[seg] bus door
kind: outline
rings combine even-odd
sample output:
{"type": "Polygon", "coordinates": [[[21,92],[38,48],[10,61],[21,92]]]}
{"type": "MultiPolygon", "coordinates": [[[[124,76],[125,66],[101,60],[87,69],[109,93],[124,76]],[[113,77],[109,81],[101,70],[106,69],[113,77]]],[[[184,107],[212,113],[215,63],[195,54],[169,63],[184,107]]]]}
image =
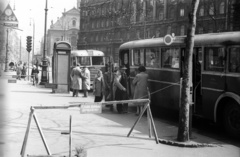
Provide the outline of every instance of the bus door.
{"type": "Polygon", "coordinates": [[[203,58],[202,75],[202,103],[202,107],[203,115],[209,119],[213,119],[214,107],[216,101],[221,94],[225,91],[226,87],[226,63],[225,48],[223,47],[210,46],[204,48],[203,58]]]}
{"type": "Polygon", "coordinates": [[[130,74],[130,62],[129,64],[130,60],[130,50],[128,49],[124,49],[126,50],[121,50],[119,53],[119,57],[120,61],[119,64],[126,67],[127,68],[126,71],[125,71],[128,77],[128,93],[130,94],[129,96],[131,97],[131,92],[132,94],[131,90],[131,86],[130,77],[129,78],[130,74]]]}
{"type": "Polygon", "coordinates": [[[193,95],[194,109],[194,113],[201,113],[202,111],[202,95],[201,91],[202,73],[201,75],[202,69],[202,48],[200,47],[195,47],[193,51],[193,73],[192,71],[193,77],[192,76],[193,86],[193,95]]]}

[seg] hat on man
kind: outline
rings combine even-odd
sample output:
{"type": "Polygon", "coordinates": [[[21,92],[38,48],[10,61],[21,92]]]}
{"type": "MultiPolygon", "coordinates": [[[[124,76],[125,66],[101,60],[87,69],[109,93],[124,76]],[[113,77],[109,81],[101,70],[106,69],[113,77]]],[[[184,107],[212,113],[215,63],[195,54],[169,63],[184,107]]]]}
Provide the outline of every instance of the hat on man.
{"type": "Polygon", "coordinates": [[[123,65],[122,64],[119,68],[119,69],[126,70],[127,68],[123,65]]]}

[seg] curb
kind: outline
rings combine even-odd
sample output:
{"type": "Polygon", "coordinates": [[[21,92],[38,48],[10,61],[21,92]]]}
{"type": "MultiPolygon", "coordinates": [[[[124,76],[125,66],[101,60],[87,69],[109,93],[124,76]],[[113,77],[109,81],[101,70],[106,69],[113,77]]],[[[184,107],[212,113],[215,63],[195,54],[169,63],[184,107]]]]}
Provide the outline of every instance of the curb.
{"type": "Polygon", "coordinates": [[[188,142],[181,142],[168,140],[162,139],[158,139],[159,143],[166,144],[168,145],[181,147],[192,148],[207,147],[216,147],[220,145],[211,144],[203,143],[194,143],[190,141],[188,142]]]}

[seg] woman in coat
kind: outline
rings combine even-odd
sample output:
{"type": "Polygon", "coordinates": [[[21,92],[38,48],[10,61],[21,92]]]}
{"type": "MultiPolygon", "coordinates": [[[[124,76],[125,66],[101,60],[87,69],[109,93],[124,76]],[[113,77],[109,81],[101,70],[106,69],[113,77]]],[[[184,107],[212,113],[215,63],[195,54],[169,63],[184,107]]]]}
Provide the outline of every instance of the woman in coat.
{"type": "MultiPolygon", "coordinates": [[[[134,95],[133,99],[144,99],[148,98],[149,91],[148,90],[148,74],[144,71],[146,71],[146,68],[143,66],[139,66],[138,70],[139,72],[135,77],[133,81],[133,84],[135,88],[134,89],[134,95]]],[[[139,115],[142,111],[142,106],[137,106],[137,111],[136,115],[139,115]]]]}
{"type": "Polygon", "coordinates": [[[79,90],[83,89],[82,88],[82,80],[81,76],[82,78],[81,72],[80,65],[75,63],[74,61],[73,65],[76,66],[72,69],[71,74],[72,85],[73,93],[73,98],[74,96],[78,97],[78,94],[79,90]]]}
{"type": "Polygon", "coordinates": [[[86,66],[84,68],[83,66],[82,77],[82,87],[84,94],[83,98],[84,97],[87,97],[88,95],[88,90],[90,90],[90,72],[86,66]]]}
{"type": "Polygon", "coordinates": [[[102,72],[101,70],[98,70],[97,75],[94,80],[93,85],[93,95],[95,95],[95,99],[94,102],[101,102],[103,98],[105,86],[105,84],[102,72]]]}

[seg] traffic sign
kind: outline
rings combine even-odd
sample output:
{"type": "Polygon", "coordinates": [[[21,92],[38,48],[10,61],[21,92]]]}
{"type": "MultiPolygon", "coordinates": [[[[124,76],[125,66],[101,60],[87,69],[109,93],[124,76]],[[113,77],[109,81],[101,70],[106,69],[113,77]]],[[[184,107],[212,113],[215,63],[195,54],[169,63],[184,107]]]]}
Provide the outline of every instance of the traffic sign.
{"type": "Polygon", "coordinates": [[[5,23],[2,25],[6,26],[13,27],[18,27],[18,24],[16,23],[5,23]]]}

